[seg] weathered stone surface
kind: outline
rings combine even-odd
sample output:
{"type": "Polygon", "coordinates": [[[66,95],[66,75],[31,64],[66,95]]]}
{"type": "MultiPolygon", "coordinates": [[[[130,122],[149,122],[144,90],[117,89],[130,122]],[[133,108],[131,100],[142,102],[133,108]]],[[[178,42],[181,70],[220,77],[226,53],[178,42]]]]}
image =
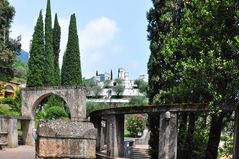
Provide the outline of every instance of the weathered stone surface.
{"type": "Polygon", "coordinates": [[[79,138],[96,139],[96,135],[97,133],[92,123],[88,122],[72,121],[60,120],[52,120],[45,122],[44,121],[40,122],[38,130],[38,135],[42,137],[51,137],[60,138],[64,137],[71,138],[79,138]]]}
{"type": "Polygon", "coordinates": [[[73,121],[57,120],[51,120],[47,122],[40,122],[37,133],[36,148],[37,153],[40,158],[49,158],[47,157],[60,158],[95,158],[96,150],[96,138],[97,132],[92,123],[88,122],[73,121]]]}
{"type": "Polygon", "coordinates": [[[22,115],[25,117],[29,117],[33,119],[34,118],[35,110],[39,103],[46,97],[54,94],[60,96],[66,103],[69,108],[72,120],[84,120],[86,117],[86,111],[85,104],[86,100],[85,89],[84,87],[42,87],[40,88],[28,88],[22,89],[22,115]]]}
{"type": "Polygon", "coordinates": [[[159,150],[158,159],[176,159],[177,157],[177,113],[172,113],[171,111],[170,118],[166,119],[165,117],[165,113],[160,113],[159,137],[159,150]]]}

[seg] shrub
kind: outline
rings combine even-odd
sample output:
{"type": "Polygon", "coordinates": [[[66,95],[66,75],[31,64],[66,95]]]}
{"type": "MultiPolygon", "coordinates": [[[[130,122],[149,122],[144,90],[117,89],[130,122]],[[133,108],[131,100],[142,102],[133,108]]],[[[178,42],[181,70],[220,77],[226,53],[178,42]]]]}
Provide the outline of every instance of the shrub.
{"type": "Polygon", "coordinates": [[[57,106],[53,106],[49,108],[48,108],[45,113],[46,113],[45,118],[48,119],[52,119],[67,118],[68,116],[68,115],[64,109],[63,107],[57,106]]]}
{"type": "Polygon", "coordinates": [[[133,96],[135,97],[131,97],[129,103],[131,105],[138,105],[136,106],[147,105],[148,103],[148,99],[144,96],[133,96]]]}
{"type": "Polygon", "coordinates": [[[15,105],[15,100],[12,98],[4,98],[0,100],[0,104],[4,104],[15,105]]]}
{"type": "Polygon", "coordinates": [[[126,122],[126,129],[129,131],[130,135],[130,136],[137,137],[138,135],[138,133],[142,133],[145,128],[144,116],[143,118],[143,116],[138,114],[139,115],[133,115],[128,118],[126,122]]]}

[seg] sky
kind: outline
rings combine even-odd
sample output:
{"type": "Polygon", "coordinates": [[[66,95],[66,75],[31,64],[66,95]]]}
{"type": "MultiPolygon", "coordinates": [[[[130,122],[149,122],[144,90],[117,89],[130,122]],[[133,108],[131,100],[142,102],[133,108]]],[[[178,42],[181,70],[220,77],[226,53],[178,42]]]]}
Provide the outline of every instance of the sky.
{"type": "MultiPolygon", "coordinates": [[[[147,74],[147,64],[150,52],[149,47],[149,43],[147,40],[147,24],[146,13],[152,6],[151,0],[93,0],[51,0],[52,22],[54,22],[54,15],[57,13],[62,32],[61,39],[61,49],[59,62],[62,66],[62,58],[65,51],[68,37],[68,27],[71,14],[76,13],[77,25],[79,39],[82,73],[83,77],[90,78],[95,75],[96,70],[98,70],[99,74],[107,72],[109,73],[112,68],[114,78],[117,78],[118,68],[125,68],[129,73],[129,79],[133,80],[138,78],[141,74],[147,74]]],[[[47,0],[9,0],[10,4],[15,7],[16,12],[11,29],[11,37],[15,38],[21,34],[22,40],[22,49],[29,52],[29,45],[40,10],[42,9],[44,17],[45,13],[47,0]]]]}

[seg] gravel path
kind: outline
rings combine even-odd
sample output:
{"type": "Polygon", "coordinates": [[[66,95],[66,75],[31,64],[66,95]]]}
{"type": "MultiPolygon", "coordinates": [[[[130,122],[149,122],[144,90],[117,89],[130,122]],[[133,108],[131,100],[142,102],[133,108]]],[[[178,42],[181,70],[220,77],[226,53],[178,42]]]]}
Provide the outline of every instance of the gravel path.
{"type": "Polygon", "coordinates": [[[25,146],[19,146],[16,148],[5,148],[2,150],[0,150],[0,159],[34,159],[35,157],[35,148],[33,146],[29,146],[23,145],[25,146]]]}

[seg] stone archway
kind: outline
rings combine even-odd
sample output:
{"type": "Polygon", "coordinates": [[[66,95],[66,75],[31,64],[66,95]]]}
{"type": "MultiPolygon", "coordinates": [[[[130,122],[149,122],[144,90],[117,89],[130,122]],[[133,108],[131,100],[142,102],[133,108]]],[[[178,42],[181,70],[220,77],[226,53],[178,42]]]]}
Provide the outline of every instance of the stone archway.
{"type": "Polygon", "coordinates": [[[34,126],[35,128],[34,117],[36,108],[42,100],[48,96],[53,95],[53,94],[58,96],[62,98],[66,103],[70,111],[71,120],[79,121],[83,121],[86,117],[86,100],[85,89],[82,87],[36,87],[32,88],[26,88],[22,89],[22,116],[26,118],[27,118],[31,119],[23,124],[23,139],[25,143],[26,144],[30,145],[34,145],[33,130],[34,126]]]}

